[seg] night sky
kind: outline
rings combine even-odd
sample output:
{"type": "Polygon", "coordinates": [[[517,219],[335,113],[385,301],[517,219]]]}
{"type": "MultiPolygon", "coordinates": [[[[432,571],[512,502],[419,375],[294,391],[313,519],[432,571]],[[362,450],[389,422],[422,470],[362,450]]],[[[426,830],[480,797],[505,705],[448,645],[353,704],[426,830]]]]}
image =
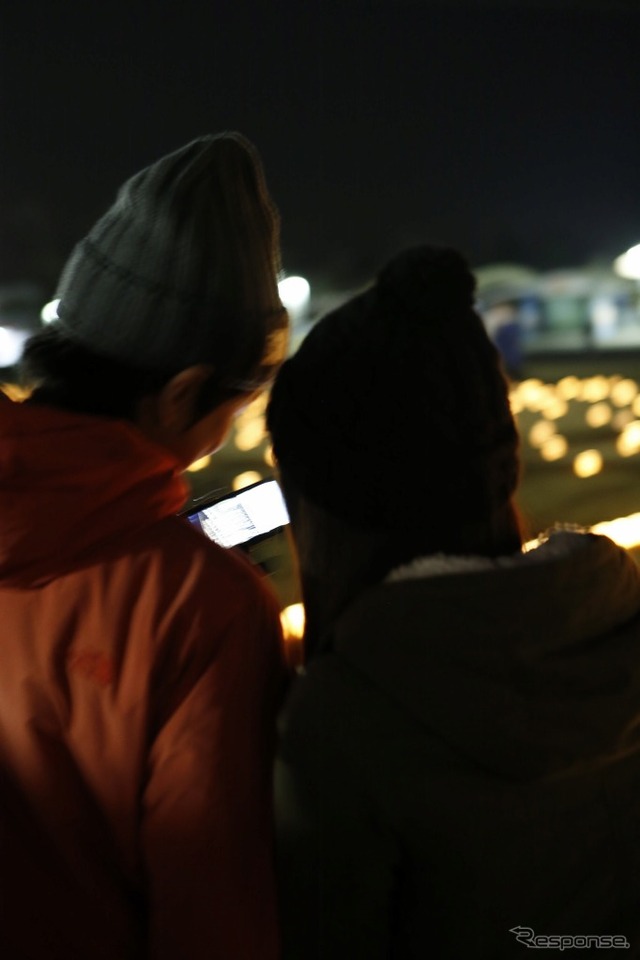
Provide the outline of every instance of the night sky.
{"type": "Polygon", "coordinates": [[[281,210],[285,270],[341,282],[368,277],[387,255],[406,244],[428,240],[455,244],[477,265],[504,259],[539,267],[570,266],[614,256],[640,238],[640,0],[446,0],[301,0],[297,2],[222,0],[176,2],[12,0],[0,16],[0,102],[2,129],[0,172],[0,281],[32,280],[51,285],[72,246],[111,202],[120,183],[137,169],[202,133],[235,128],[252,138],[262,155],[271,191],[281,210]]]}

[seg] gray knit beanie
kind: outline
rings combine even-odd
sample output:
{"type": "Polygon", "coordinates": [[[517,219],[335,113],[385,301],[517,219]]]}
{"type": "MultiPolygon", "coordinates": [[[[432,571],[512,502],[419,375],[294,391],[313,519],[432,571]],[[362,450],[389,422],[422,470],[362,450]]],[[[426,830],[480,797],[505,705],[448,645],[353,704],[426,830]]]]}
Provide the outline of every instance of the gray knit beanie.
{"type": "Polygon", "coordinates": [[[98,354],[153,370],[173,372],[197,363],[211,363],[225,381],[249,388],[269,379],[286,352],[287,317],[278,294],[277,280],[280,267],[278,213],[267,192],[259,156],[250,142],[236,132],[198,138],[134,175],[119,190],[116,201],[75,248],[62,273],[57,290],[59,327],[71,339],[98,354]]]}
{"type": "Polygon", "coordinates": [[[281,471],[305,497],[334,515],[359,526],[393,531],[431,529],[439,523],[452,524],[483,518],[508,501],[516,487],[519,472],[518,439],[500,359],[473,305],[475,281],[463,257],[455,250],[425,246],[407,250],[391,260],[378,275],[375,284],[318,322],[293,356],[282,365],[272,390],[266,418],[281,471]]]}

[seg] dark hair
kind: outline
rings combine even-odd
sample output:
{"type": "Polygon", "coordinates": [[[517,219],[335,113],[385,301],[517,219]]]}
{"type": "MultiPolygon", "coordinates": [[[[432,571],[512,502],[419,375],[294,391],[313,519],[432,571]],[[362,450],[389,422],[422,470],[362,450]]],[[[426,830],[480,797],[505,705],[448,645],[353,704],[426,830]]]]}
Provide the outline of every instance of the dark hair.
{"type": "MultiPolygon", "coordinates": [[[[30,338],[27,342],[18,368],[21,385],[31,391],[30,401],[83,414],[130,420],[135,420],[138,405],[143,397],[159,392],[179,370],[159,371],[113,359],[96,353],[71,339],[52,325],[30,338]]],[[[226,399],[243,392],[240,388],[223,386],[215,374],[202,385],[195,414],[196,419],[209,412],[226,399]]]]}
{"type": "Polygon", "coordinates": [[[428,528],[418,522],[415,527],[388,528],[383,525],[354,523],[324,507],[301,490],[285,463],[279,465],[280,480],[290,516],[299,581],[305,608],[305,653],[308,657],[322,645],[331,622],[358,594],[380,582],[393,570],[421,556],[440,552],[452,554],[494,557],[516,553],[528,535],[525,521],[515,501],[511,499],[489,515],[461,524],[445,510],[440,517],[434,510],[434,523],[428,528]]]}

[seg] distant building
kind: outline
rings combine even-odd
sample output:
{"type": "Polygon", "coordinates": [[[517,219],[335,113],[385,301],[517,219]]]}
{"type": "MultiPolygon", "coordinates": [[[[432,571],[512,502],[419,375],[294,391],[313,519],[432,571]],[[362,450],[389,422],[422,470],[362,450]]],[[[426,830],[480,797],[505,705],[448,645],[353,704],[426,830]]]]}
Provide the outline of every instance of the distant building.
{"type": "Polygon", "coordinates": [[[518,264],[494,264],[475,270],[478,282],[478,308],[494,341],[503,352],[507,366],[517,365],[517,354],[567,349],[608,349],[640,346],[640,324],[639,291],[637,282],[619,277],[611,268],[599,266],[538,272],[518,264]]]}

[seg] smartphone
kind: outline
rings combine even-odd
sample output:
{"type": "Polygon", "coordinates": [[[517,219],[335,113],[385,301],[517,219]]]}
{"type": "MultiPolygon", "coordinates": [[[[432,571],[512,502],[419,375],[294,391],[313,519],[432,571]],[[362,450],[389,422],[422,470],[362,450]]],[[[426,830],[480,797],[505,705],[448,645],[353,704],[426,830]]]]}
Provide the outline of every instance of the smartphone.
{"type": "Polygon", "coordinates": [[[224,496],[203,501],[189,508],[183,515],[207,536],[224,547],[250,546],[262,539],[278,532],[290,522],[280,485],[271,477],[224,496]]]}

